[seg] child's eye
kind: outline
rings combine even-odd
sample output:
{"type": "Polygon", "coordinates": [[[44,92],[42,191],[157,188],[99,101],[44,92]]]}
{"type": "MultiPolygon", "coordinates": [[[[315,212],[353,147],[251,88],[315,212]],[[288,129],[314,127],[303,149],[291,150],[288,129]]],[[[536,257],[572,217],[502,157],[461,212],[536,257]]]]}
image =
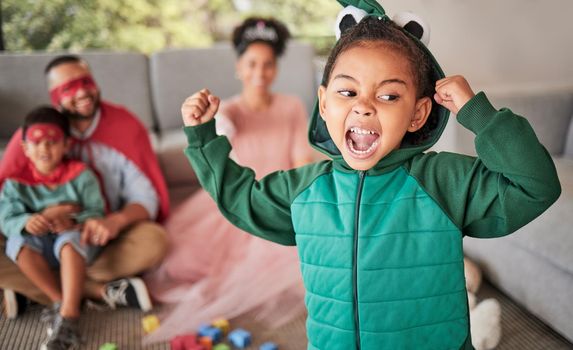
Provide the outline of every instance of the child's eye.
{"type": "Polygon", "coordinates": [[[399,96],[397,95],[380,95],[379,98],[386,101],[394,101],[399,99],[399,96]]]}
{"type": "Polygon", "coordinates": [[[348,97],[352,97],[356,96],[356,92],[349,90],[338,90],[337,93],[343,96],[348,97]]]}

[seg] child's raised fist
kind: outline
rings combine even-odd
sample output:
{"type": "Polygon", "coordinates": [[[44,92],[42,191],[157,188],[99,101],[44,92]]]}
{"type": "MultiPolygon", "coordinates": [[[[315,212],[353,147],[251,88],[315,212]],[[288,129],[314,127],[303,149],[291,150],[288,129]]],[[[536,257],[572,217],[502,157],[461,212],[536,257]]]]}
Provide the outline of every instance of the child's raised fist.
{"type": "Polygon", "coordinates": [[[214,118],[219,106],[220,99],[214,95],[212,95],[208,89],[203,89],[187,98],[182,105],[181,110],[183,121],[185,126],[196,126],[207,122],[214,118]]]}
{"type": "Polygon", "coordinates": [[[434,98],[438,104],[442,105],[456,115],[462,107],[475,95],[464,76],[456,75],[454,76],[446,77],[436,82],[436,91],[434,98]]]}

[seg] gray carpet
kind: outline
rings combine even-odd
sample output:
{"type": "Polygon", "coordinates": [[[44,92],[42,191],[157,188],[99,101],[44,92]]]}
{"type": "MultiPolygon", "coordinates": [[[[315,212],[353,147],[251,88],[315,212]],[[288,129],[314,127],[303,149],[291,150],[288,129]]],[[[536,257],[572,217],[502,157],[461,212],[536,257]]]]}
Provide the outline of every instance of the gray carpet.
{"type": "MultiPolygon", "coordinates": [[[[134,309],[102,310],[92,310],[84,311],[80,324],[81,334],[85,341],[80,349],[97,350],[102,345],[109,342],[117,344],[119,350],[134,349],[161,350],[170,348],[168,343],[157,344],[144,347],[140,344],[143,333],[141,320],[146,314],[134,309]]],[[[29,306],[26,312],[15,320],[8,320],[4,317],[0,318],[0,350],[38,349],[46,337],[45,325],[39,322],[42,306],[36,304],[29,306]]],[[[256,350],[262,344],[268,341],[276,342],[281,350],[297,350],[306,348],[305,321],[305,314],[276,330],[266,330],[264,326],[256,323],[247,315],[230,321],[231,329],[241,327],[251,332],[253,337],[253,343],[247,350],[256,350]]]]}
{"type": "MultiPolygon", "coordinates": [[[[522,309],[508,298],[487,283],[480,289],[479,299],[494,297],[500,301],[502,308],[502,319],[503,335],[498,350],[522,350],[553,349],[558,350],[573,349],[573,345],[536,318],[522,309]]],[[[143,348],[141,344],[142,331],[141,324],[142,313],[136,310],[123,309],[114,311],[108,310],[100,311],[90,310],[84,313],[81,324],[81,329],[85,342],[81,349],[97,349],[106,342],[113,342],[117,344],[119,349],[169,349],[169,344],[159,344],[143,348]]],[[[2,317],[0,321],[0,349],[5,350],[37,349],[46,335],[44,325],[39,322],[41,307],[33,304],[26,313],[15,320],[9,321],[2,317]]],[[[241,327],[253,332],[253,344],[248,350],[258,349],[259,345],[267,341],[272,341],[278,344],[281,350],[300,350],[306,348],[306,340],[303,315],[286,325],[276,330],[266,330],[264,326],[256,323],[248,315],[231,321],[231,328],[241,327]]]]}

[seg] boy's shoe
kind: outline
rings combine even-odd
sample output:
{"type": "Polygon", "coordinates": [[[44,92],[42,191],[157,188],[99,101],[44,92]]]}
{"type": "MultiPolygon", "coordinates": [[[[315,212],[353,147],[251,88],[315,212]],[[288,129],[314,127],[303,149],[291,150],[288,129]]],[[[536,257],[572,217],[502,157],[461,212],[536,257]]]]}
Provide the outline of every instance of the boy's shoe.
{"type": "Polygon", "coordinates": [[[3,295],[4,313],[7,319],[16,319],[19,315],[23,314],[27,307],[28,301],[26,297],[10,289],[3,289],[3,295]]]}
{"type": "Polygon", "coordinates": [[[103,297],[106,303],[114,310],[117,306],[123,306],[136,307],[146,312],[152,310],[152,303],[145,285],[142,279],[135,277],[137,278],[125,278],[110,282],[105,287],[105,291],[103,297]]]}
{"type": "Polygon", "coordinates": [[[78,349],[81,343],[81,339],[79,335],[79,324],[78,319],[72,319],[64,318],[60,315],[56,314],[53,319],[51,324],[52,332],[46,341],[40,347],[41,350],[61,350],[78,349]]]}
{"type": "Polygon", "coordinates": [[[46,330],[48,336],[51,336],[53,332],[53,328],[54,326],[55,320],[59,315],[61,304],[62,303],[54,303],[52,306],[44,308],[41,313],[40,317],[40,321],[47,324],[46,330]]]}

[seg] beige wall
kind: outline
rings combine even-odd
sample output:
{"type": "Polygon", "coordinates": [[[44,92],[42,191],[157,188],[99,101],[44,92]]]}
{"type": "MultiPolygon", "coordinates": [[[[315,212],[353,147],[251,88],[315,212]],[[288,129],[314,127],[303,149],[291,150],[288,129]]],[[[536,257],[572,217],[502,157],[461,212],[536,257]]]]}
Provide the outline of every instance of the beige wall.
{"type": "Polygon", "coordinates": [[[522,90],[573,88],[573,0],[567,0],[407,0],[379,0],[390,17],[398,11],[413,11],[430,23],[431,31],[430,48],[442,66],[446,74],[464,74],[475,88],[498,92],[522,90]]]}

